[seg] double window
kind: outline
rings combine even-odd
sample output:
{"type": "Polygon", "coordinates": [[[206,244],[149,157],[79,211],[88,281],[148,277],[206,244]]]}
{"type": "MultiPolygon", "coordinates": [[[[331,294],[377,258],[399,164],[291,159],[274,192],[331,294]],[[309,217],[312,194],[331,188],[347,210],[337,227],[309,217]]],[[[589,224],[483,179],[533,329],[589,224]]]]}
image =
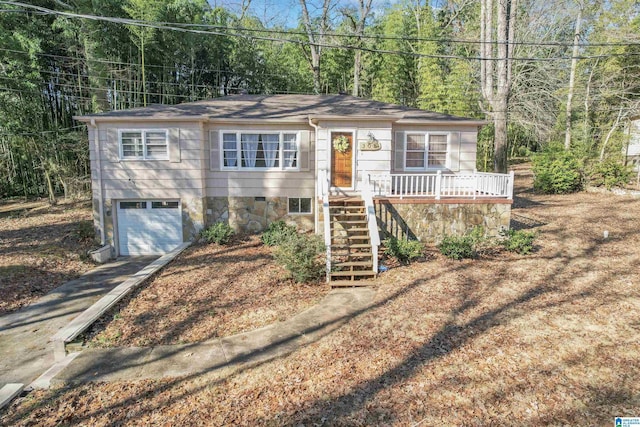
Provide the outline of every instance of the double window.
{"type": "Polygon", "coordinates": [[[300,153],[297,133],[277,132],[222,132],[222,164],[224,169],[274,169],[278,170],[289,169],[298,169],[300,153]]]}
{"type": "Polygon", "coordinates": [[[447,167],[448,147],[449,147],[448,138],[448,134],[444,133],[407,133],[405,144],[405,169],[410,170],[443,169],[447,167]]]}
{"type": "Polygon", "coordinates": [[[125,159],[150,160],[168,160],[168,142],[166,130],[137,130],[127,131],[124,130],[120,132],[120,158],[125,159]]]}

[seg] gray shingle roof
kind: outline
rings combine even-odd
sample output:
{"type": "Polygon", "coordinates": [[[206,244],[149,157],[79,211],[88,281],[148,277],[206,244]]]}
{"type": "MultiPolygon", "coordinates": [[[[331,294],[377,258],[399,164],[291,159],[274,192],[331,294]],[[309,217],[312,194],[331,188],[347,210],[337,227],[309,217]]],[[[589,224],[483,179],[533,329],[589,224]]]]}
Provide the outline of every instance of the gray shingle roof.
{"type": "Polygon", "coordinates": [[[394,120],[423,122],[444,121],[482,123],[478,120],[444,114],[345,95],[235,95],[176,105],[162,105],[156,104],[145,107],[95,114],[77,117],[80,121],[87,121],[93,118],[105,120],[145,119],[156,120],[190,120],[207,119],[295,121],[305,121],[309,118],[321,118],[325,117],[341,118],[380,119],[384,116],[394,120]]]}

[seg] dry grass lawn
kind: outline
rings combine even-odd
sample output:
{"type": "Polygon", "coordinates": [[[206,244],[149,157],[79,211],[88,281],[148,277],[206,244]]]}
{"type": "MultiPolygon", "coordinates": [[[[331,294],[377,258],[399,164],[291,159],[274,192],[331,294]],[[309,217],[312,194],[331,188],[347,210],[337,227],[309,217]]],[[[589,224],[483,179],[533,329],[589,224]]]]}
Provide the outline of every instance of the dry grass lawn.
{"type": "Polygon", "coordinates": [[[62,202],[55,206],[50,206],[46,203],[32,202],[25,203],[4,201],[0,203],[0,315],[14,311],[34,301],[51,290],[95,267],[84,255],[91,247],[93,243],[90,238],[81,238],[78,232],[82,224],[86,228],[91,219],[90,202],[62,202]]]}
{"type": "Polygon", "coordinates": [[[153,278],[132,296],[123,301],[95,325],[90,333],[90,345],[98,347],[115,346],[143,346],[197,342],[247,331],[281,320],[285,320],[315,303],[328,292],[328,287],[323,283],[300,285],[287,278],[287,271],[273,260],[272,250],[261,243],[259,236],[250,236],[232,241],[228,246],[200,243],[191,246],[158,275],[153,278]]]}
{"type": "Polygon", "coordinates": [[[518,227],[532,227],[539,232],[538,249],[533,255],[494,254],[479,260],[456,262],[442,258],[433,250],[425,262],[393,269],[379,278],[375,306],[351,319],[345,326],[288,356],[236,371],[157,381],[93,384],[35,392],[15,402],[0,419],[4,425],[249,425],[382,425],[386,426],[481,425],[612,425],[614,416],[640,416],[640,304],[640,199],[583,193],[566,196],[545,196],[529,193],[530,177],[526,169],[517,169],[519,189],[512,216],[518,227]],[[603,239],[603,230],[609,230],[609,239],[603,239]]]}

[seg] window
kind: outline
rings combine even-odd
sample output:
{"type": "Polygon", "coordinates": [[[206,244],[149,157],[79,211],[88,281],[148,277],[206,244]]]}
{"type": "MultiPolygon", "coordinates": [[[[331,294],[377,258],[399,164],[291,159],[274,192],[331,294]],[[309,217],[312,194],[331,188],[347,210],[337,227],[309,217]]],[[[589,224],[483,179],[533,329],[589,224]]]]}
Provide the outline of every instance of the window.
{"type": "Polygon", "coordinates": [[[152,204],[152,209],[175,209],[179,208],[179,202],[177,201],[153,201],[152,204]]]}
{"type": "Polygon", "coordinates": [[[297,133],[266,132],[262,133],[244,132],[223,132],[222,137],[222,162],[223,168],[230,169],[298,169],[299,160],[299,146],[297,133]]]}
{"type": "Polygon", "coordinates": [[[122,131],[120,134],[120,153],[122,159],[157,160],[168,160],[167,132],[163,130],[141,130],[139,131],[122,131]]]}
{"type": "Polygon", "coordinates": [[[448,141],[448,135],[443,133],[417,133],[413,134],[409,133],[406,135],[405,168],[409,170],[442,169],[447,167],[448,141]]]}
{"type": "Polygon", "coordinates": [[[311,214],[311,198],[288,198],[288,210],[290,214],[311,214]]]}
{"type": "Polygon", "coordinates": [[[147,203],[146,202],[138,201],[132,201],[128,202],[120,202],[120,209],[146,209],[147,205],[147,203]]]}

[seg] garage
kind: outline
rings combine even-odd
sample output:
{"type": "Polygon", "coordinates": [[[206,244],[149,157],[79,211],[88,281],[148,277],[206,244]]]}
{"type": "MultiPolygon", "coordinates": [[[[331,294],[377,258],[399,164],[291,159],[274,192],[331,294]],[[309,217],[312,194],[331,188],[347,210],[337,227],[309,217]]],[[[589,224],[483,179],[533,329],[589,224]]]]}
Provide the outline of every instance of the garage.
{"type": "Polygon", "coordinates": [[[182,223],[180,202],[175,200],[124,200],[117,203],[117,221],[119,254],[123,256],[134,255],[157,255],[166,253],[174,249],[183,242],[182,231],[182,223]]]}

